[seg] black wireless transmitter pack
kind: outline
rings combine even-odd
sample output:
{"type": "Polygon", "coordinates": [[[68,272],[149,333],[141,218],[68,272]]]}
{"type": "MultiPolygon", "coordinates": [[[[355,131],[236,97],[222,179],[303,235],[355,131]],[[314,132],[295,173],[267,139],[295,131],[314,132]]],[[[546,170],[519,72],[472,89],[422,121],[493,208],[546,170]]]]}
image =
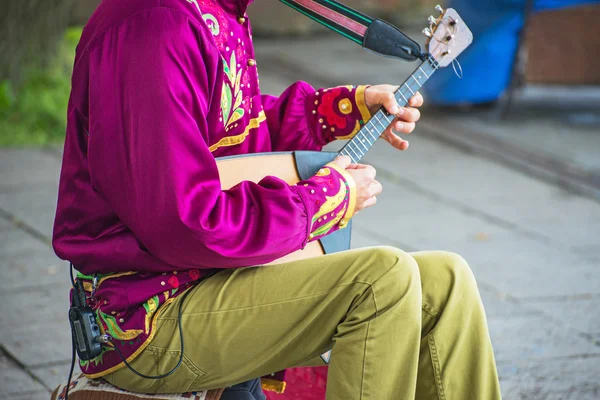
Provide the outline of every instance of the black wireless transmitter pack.
{"type": "Polygon", "coordinates": [[[78,280],[74,286],[72,306],[68,313],[73,337],[76,347],[77,353],[80,359],[85,361],[93,359],[100,355],[102,351],[102,343],[108,342],[111,338],[101,334],[92,309],[87,305],[86,298],[82,283],[78,280]]]}

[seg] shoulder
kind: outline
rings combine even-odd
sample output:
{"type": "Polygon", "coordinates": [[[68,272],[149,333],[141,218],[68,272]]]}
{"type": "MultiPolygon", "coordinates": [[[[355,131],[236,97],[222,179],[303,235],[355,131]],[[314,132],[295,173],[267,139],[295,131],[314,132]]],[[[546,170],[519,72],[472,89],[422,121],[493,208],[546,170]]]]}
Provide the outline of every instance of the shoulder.
{"type": "Polygon", "coordinates": [[[149,40],[156,38],[163,42],[170,40],[180,40],[188,36],[201,44],[210,41],[210,37],[195,1],[181,0],[103,0],[85,26],[77,50],[79,56],[91,49],[98,42],[111,33],[118,33],[118,37],[124,39],[136,37],[140,39],[149,40]]]}

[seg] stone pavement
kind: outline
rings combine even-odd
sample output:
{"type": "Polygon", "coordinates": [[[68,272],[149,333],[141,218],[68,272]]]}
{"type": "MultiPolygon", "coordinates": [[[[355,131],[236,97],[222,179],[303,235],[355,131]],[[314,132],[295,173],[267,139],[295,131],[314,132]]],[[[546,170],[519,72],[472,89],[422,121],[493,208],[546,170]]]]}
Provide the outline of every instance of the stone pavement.
{"type": "MultiPolygon", "coordinates": [[[[365,159],[376,167],[385,191],[374,208],[355,217],[353,247],[381,244],[395,245],[406,250],[441,249],[458,252],[469,261],[478,281],[487,312],[505,399],[599,399],[600,393],[600,202],[593,196],[511,164],[488,153],[452,142],[441,135],[461,137],[462,131],[455,125],[443,125],[445,116],[425,112],[421,126],[411,137],[411,149],[399,154],[380,142],[365,159]]],[[[47,399],[49,391],[67,376],[70,357],[70,335],[67,321],[68,265],[55,257],[49,244],[56,201],[57,181],[60,168],[60,151],[55,149],[27,150],[0,150],[0,301],[3,305],[0,319],[0,399],[47,399]]],[[[340,39],[282,40],[256,43],[263,92],[278,93],[296,78],[329,85],[352,83],[398,83],[415,66],[361,54],[340,39]]],[[[590,135],[588,142],[583,141],[577,160],[596,160],[598,135],[590,135]]],[[[536,135],[545,128],[536,115],[529,115],[526,129],[536,135]]],[[[474,119],[465,129],[477,130],[482,126],[481,119],[474,119]]],[[[503,125],[510,139],[509,127],[500,122],[494,125],[500,139],[503,125]]]]}

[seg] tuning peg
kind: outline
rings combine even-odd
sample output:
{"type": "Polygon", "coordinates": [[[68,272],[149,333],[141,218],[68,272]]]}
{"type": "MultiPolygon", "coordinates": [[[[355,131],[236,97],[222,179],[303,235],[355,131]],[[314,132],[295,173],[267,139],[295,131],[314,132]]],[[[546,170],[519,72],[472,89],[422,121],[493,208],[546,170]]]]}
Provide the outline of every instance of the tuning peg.
{"type": "Polygon", "coordinates": [[[435,17],[431,16],[428,17],[428,21],[430,24],[434,24],[435,25],[437,21],[435,17]]]}
{"type": "Polygon", "coordinates": [[[444,12],[443,8],[439,5],[436,5],[435,10],[439,12],[440,14],[444,12]]]}
{"type": "Polygon", "coordinates": [[[449,55],[451,54],[451,50],[448,50],[444,52],[443,53],[442,55],[444,56],[449,55]]]}
{"type": "Polygon", "coordinates": [[[446,36],[446,41],[449,42],[453,39],[454,39],[455,35],[453,34],[449,34],[451,35],[446,36]]]}
{"type": "Polygon", "coordinates": [[[432,37],[432,31],[428,28],[424,28],[426,29],[423,29],[422,33],[426,36],[428,37],[432,37]]]}

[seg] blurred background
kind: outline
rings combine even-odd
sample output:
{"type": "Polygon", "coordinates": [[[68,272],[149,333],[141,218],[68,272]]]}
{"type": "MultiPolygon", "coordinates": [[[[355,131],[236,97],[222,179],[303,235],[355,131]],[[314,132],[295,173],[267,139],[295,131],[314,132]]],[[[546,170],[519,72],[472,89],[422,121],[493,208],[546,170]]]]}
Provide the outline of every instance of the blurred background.
{"type": "MultiPolygon", "coordinates": [[[[470,262],[480,287],[487,313],[505,399],[600,399],[600,121],[600,3],[596,0],[460,0],[439,2],[428,0],[345,0],[345,4],[394,23],[421,44],[425,38],[421,32],[436,4],[455,8],[474,33],[474,44],[459,57],[463,75],[460,80],[452,67],[438,71],[423,89],[426,105],[408,151],[400,154],[380,142],[364,160],[376,167],[385,190],[376,207],[355,217],[353,247],[388,244],[407,250],[441,249],[458,252],[470,262]]],[[[49,391],[66,379],[70,360],[70,334],[67,319],[68,265],[56,258],[50,246],[74,51],[82,28],[100,0],[0,0],[0,303],[0,399],[48,399],[49,391]]],[[[249,8],[263,93],[279,94],[295,80],[306,80],[318,88],[343,84],[401,84],[418,64],[382,58],[328,31],[275,0],[257,0],[249,8]]],[[[317,374],[296,379],[324,388],[324,377],[317,374]]]]}

